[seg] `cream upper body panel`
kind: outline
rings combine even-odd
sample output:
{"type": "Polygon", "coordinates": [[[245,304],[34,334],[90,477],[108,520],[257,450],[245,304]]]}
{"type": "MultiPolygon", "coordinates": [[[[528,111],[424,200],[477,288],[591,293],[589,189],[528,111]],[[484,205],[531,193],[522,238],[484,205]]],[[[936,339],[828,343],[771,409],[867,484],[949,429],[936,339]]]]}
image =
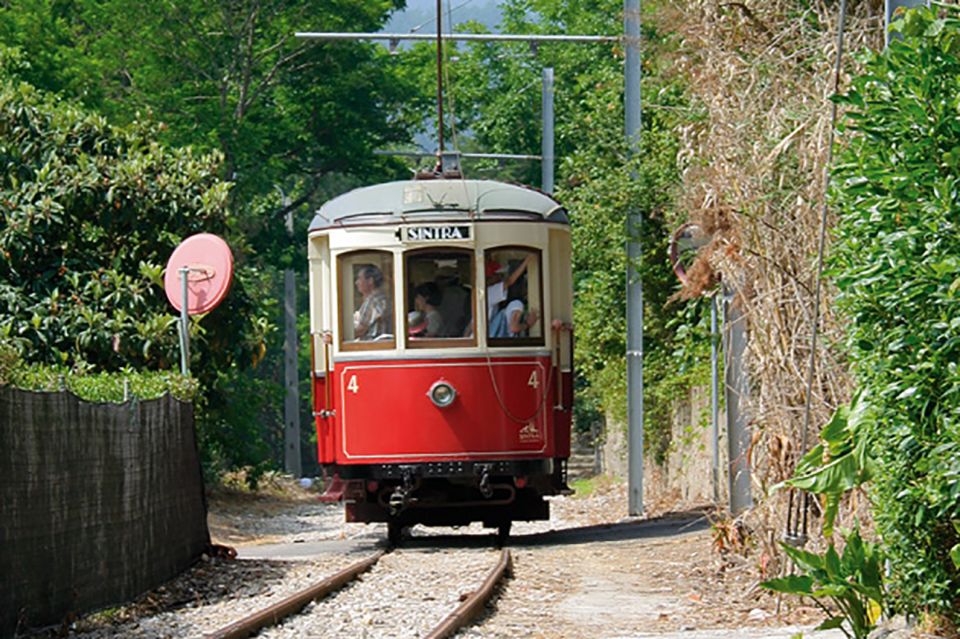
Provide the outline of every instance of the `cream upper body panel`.
{"type": "Polygon", "coordinates": [[[556,319],[570,323],[571,295],[569,275],[564,275],[562,262],[569,264],[569,227],[565,210],[551,197],[531,189],[490,181],[454,180],[435,180],[419,182],[395,182],[359,189],[329,201],[318,212],[311,225],[309,235],[311,333],[332,333],[333,356],[338,360],[392,357],[451,357],[477,355],[478,351],[514,355],[551,352],[555,345],[550,323],[556,319]],[[410,306],[410,290],[406,268],[411,255],[433,251],[459,251],[459,255],[472,255],[473,270],[466,287],[471,290],[475,337],[470,344],[449,343],[433,348],[409,348],[407,317],[410,306]],[[489,251],[509,247],[539,255],[537,297],[542,318],[542,343],[500,347],[488,343],[484,266],[489,251]],[[347,290],[352,274],[338,271],[353,252],[377,251],[384,256],[385,278],[392,283],[388,302],[395,311],[391,317],[393,342],[383,350],[344,350],[344,313],[337,305],[356,304],[356,290],[347,290]]]}

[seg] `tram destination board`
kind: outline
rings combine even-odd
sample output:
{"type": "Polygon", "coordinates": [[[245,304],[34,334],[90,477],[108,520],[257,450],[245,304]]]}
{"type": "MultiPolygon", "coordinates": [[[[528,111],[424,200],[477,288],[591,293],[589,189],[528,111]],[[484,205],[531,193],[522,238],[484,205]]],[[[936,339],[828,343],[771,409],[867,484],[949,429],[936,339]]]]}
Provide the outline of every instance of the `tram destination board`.
{"type": "Polygon", "coordinates": [[[408,226],[403,229],[403,240],[409,242],[437,242],[460,241],[471,239],[471,227],[468,225],[433,225],[429,226],[408,226]]]}

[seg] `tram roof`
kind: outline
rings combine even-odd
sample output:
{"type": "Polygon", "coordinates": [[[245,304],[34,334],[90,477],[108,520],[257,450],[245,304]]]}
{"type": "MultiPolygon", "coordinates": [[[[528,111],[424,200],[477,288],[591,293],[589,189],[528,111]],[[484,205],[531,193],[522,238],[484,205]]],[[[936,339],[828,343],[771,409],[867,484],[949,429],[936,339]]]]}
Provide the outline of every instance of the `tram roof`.
{"type": "Polygon", "coordinates": [[[326,202],[315,215],[308,230],[315,231],[344,226],[378,225],[410,222],[461,220],[465,218],[480,220],[539,220],[565,224],[569,222],[566,211],[561,204],[545,193],[523,186],[488,180],[434,179],[389,182],[355,189],[326,202]]]}

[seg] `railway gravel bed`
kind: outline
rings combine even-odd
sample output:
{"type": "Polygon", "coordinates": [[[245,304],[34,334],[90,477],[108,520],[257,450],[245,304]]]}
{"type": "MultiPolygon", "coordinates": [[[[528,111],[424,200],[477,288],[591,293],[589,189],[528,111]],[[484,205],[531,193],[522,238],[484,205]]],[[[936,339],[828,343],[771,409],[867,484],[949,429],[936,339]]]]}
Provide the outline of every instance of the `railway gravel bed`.
{"type": "Polygon", "coordinates": [[[497,565],[500,554],[489,549],[476,549],[396,551],[383,557],[375,566],[356,581],[326,598],[309,605],[303,612],[272,628],[266,629],[257,636],[266,639],[299,639],[305,637],[339,637],[397,639],[412,639],[425,636],[456,608],[465,596],[478,589],[487,575],[497,565]]]}
{"type": "MultiPolygon", "coordinates": [[[[77,621],[69,629],[69,636],[87,639],[166,639],[199,637],[248,614],[254,610],[268,606],[353,563],[370,553],[348,552],[333,554],[309,561],[232,560],[217,558],[204,560],[176,579],[125,606],[102,611],[77,621]]],[[[38,636],[58,636],[59,629],[46,631],[38,636]]]]}
{"type": "MultiPolygon", "coordinates": [[[[719,555],[711,549],[711,530],[701,517],[698,525],[683,529],[650,521],[624,521],[625,487],[611,484],[589,496],[553,499],[551,522],[515,523],[511,545],[514,576],[478,620],[456,636],[474,639],[540,638],[544,639],[680,637],[694,639],[749,637],[789,637],[800,628],[807,630],[822,619],[817,611],[784,600],[778,616],[776,599],[757,588],[757,556],[719,555]]],[[[240,560],[206,559],[179,577],[131,603],[83,618],[62,629],[51,629],[31,636],[154,639],[200,637],[265,607],[375,552],[386,535],[385,526],[344,524],[342,507],[317,503],[312,492],[290,498],[211,498],[211,530],[215,542],[236,545],[240,560]],[[271,547],[287,560],[269,559],[271,547]]],[[[380,559],[380,564],[354,584],[310,606],[311,621],[294,620],[258,636],[273,637],[365,637],[369,639],[422,636],[454,608],[462,595],[477,588],[499,557],[493,548],[493,532],[475,525],[456,529],[415,528],[399,550],[380,559]]]]}

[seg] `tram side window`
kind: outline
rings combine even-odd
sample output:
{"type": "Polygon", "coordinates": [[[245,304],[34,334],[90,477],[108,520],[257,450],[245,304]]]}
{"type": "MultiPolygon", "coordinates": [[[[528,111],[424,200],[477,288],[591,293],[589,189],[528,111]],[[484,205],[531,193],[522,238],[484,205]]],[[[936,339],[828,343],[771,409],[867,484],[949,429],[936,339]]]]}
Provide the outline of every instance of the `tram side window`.
{"type": "Polygon", "coordinates": [[[425,346],[462,345],[464,340],[473,341],[473,319],[474,297],[471,285],[473,278],[472,252],[451,250],[439,251],[415,251],[407,255],[406,265],[407,343],[411,346],[425,346]],[[440,343],[426,344],[430,340],[447,340],[440,343]]]}
{"type": "Polygon", "coordinates": [[[488,339],[491,344],[499,346],[539,344],[543,343],[540,252],[526,248],[505,247],[485,251],[485,269],[488,339]]]}
{"type": "Polygon", "coordinates": [[[391,348],[395,345],[394,332],[392,265],[392,254],[380,251],[360,251],[339,256],[339,297],[341,312],[341,328],[342,342],[345,346],[353,344],[366,344],[368,348],[391,348]]]}

